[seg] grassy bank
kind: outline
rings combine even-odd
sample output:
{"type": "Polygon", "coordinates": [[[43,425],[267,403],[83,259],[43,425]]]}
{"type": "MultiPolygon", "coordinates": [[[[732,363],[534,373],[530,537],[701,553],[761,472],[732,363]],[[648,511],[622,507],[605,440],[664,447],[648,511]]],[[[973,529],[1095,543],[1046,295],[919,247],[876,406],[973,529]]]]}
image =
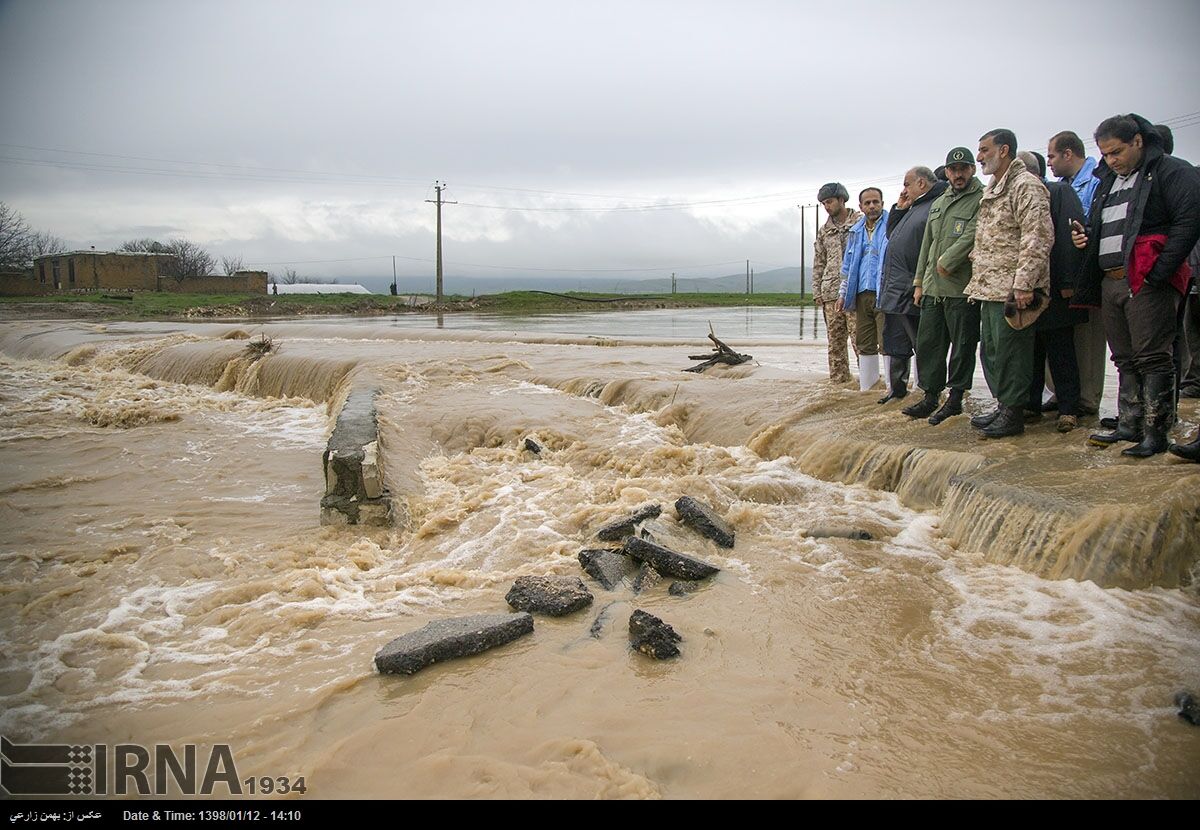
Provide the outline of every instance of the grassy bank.
{"type": "Polygon", "coordinates": [[[707,293],[648,295],[628,295],[570,292],[561,294],[533,291],[517,291],[473,297],[447,296],[440,309],[426,298],[405,296],[347,294],[335,295],[259,295],[237,294],[224,295],[141,292],[128,295],[85,294],[20,297],[0,297],[0,315],[9,320],[25,317],[69,316],[137,319],[297,316],[319,314],[365,315],[473,311],[511,314],[593,310],[745,306],[768,307],[811,306],[811,297],[792,294],[727,294],[707,293]]]}

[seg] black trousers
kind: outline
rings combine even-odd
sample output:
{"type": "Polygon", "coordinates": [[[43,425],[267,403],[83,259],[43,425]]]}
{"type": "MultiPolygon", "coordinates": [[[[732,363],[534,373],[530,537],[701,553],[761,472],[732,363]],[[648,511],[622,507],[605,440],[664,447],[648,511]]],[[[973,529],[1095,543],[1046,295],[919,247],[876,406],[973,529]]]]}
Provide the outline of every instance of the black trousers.
{"type": "Polygon", "coordinates": [[[1130,297],[1128,281],[1124,279],[1116,280],[1105,278],[1102,288],[1102,311],[1106,335],[1114,363],[1120,372],[1132,372],[1142,376],[1157,374],[1175,375],[1174,346],[1178,323],[1177,312],[1182,297],[1172,286],[1144,284],[1136,296],[1130,297]]]}
{"type": "Polygon", "coordinates": [[[1028,408],[1034,411],[1041,411],[1045,369],[1048,362],[1058,402],[1058,410],[1061,415],[1080,416],[1080,379],[1074,344],[1074,327],[1067,326],[1053,329],[1035,331],[1033,366],[1033,374],[1030,386],[1028,408]]]}
{"type": "Polygon", "coordinates": [[[914,355],[920,319],[919,315],[884,313],[883,336],[883,354],[889,356],[906,360],[914,355]]]}
{"type": "Polygon", "coordinates": [[[1184,345],[1181,363],[1183,371],[1181,389],[1193,397],[1200,397],[1200,294],[1193,293],[1186,296],[1186,308],[1183,321],[1184,345]]]}

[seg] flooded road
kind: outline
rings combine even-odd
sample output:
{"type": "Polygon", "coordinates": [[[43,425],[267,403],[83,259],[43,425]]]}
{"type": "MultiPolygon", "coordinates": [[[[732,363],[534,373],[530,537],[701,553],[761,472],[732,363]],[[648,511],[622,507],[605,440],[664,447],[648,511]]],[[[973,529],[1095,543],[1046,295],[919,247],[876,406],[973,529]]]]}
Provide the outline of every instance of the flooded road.
{"type": "Polygon", "coordinates": [[[0,734],[33,741],[231,744],[241,776],[305,775],[309,797],[1122,797],[1200,797],[1200,732],[1174,715],[1173,693],[1200,686],[1200,610],[1191,545],[1200,508],[1200,468],[1156,459],[1140,467],[1089,451],[1046,424],[1008,446],[978,446],[964,423],[923,431],[855,389],[835,389],[822,379],[823,343],[783,343],[772,330],[748,334],[756,363],[695,376],[681,373],[707,327],[672,345],[665,323],[638,318],[635,332],[573,331],[561,322],[537,332],[401,329],[385,320],[209,324],[6,323],[0,331],[0,652],[0,734]],[[371,658],[389,639],[443,617],[505,611],[504,594],[518,575],[582,575],[576,556],[602,524],[651,501],[665,508],[649,528],[659,540],[719,565],[722,573],[692,595],[671,596],[666,579],[641,591],[608,591],[585,577],[596,603],[573,617],[535,619],[535,634],[487,654],[431,667],[412,677],[376,675],[371,658]],[[389,486],[407,523],[393,528],[320,527],[321,455],[340,401],[357,384],[377,385],[382,449],[389,486]],[[657,663],[629,650],[625,623],[635,607],[665,618],[683,637],[680,659],[657,663]],[[719,549],[681,526],[670,506],[685,493],[713,505],[738,531],[734,550],[719,549]],[[1086,581],[1105,543],[1096,528],[1118,537],[1106,550],[1164,549],[1157,572],[1104,561],[1112,580],[1086,581]],[[277,354],[250,361],[243,338],[262,329],[279,342],[277,354]],[[806,536],[811,527],[864,527],[871,541],[806,536]],[[1141,539],[1146,523],[1164,522],[1163,537],[1141,539]],[[540,457],[522,449],[527,436],[544,445],[540,457]]]}

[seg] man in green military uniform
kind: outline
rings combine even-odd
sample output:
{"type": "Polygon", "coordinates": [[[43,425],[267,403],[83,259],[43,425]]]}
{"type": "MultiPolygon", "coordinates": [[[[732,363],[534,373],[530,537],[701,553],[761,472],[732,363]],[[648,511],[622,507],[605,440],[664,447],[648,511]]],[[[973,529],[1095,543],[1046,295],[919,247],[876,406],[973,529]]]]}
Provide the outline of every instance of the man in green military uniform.
{"type": "Polygon", "coordinates": [[[922,308],[916,343],[916,357],[920,387],[925,392],[922,400],[901,411],[912,418],[927,418],[933,426],[961,412],[964,393],[971,388],[980,333],[979,304],[968,302],[965,289],[973,274],[969,256],[974,246],[976,220],[984,186],[975,175],[974,153],[960,146],[948,153],[945,170],[950,186],[932,205],[923,236],[914,283],[914,301],[922,308]],[[939,408],[940,395],[948,380],[950,389],[947,401],[939,408]],[[949,374],[947,378],[947,358],[949,354],[949,374]]]}

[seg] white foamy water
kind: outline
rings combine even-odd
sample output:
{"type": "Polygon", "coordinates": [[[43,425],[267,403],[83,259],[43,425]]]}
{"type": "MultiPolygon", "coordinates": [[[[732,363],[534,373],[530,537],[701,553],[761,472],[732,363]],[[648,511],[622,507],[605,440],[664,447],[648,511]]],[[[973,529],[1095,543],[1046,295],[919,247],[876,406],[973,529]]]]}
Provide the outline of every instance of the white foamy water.
{"type": "Polygon", "coordinates": [[[330,323],[329,335],[283,340],[289,364],[238,367],[263,388],[288,388],[289,399],[213,390],[216,381],[246,387],[225,364],[238,353],[216,327],[170,341],[103,339],[78,365],[11,354],[1,362],[0,610],[3,614],[0,732],[29,739],[230,742],[247,774],[306,774],[311,795],[664,797],[1195,796],[1199,733],[1174,716],[1169,699],[1178,688],[1200,686],[1200,607],[1192,590],[1101,588],[1090,582],[1048,580],[955,546],[937,512],[909,508],[896,493],[814,477],[795,454],[760,455],[747,445],[776,407],[822,406],[811,380],[778,374],[777,387],[746,386],[740,379],[682,377],[670,364],[678,348],[597,346],[358,338],[330,323]],[[588,611],[564,619],[537,618],[535,634],[496,652],[428,669],[412,678],[377,676],[370,658],[389,639],[439,617],[504,611],[507,587],[523,574],[582,575],[576,556],[599,526],[650,501],[665,508],[646,528],[655,539],[721,566],[719,576],[684,597],[668,594],[669,580],[609,592],[585,578],[597,599],[588,611]],[[331,425],[326,405],[358,378],[381,385],[380,418],[389,484],[408,507],[410,523],[393,529],[319,527],[320,455],[331,425]],[[681,659],[659,664],[629,651],[624,624],[634,607],[662,616],[683,635],[681,659]],[[713,505],[738,532],[734,550],[719,549],[679,523],[671,506],[684,493],[713,505]],[[807,536],[829,526],[864,528],[871,541],[807,536]],[[527,435],[544,445],[540,456],[522,449],[527,435]]]}

